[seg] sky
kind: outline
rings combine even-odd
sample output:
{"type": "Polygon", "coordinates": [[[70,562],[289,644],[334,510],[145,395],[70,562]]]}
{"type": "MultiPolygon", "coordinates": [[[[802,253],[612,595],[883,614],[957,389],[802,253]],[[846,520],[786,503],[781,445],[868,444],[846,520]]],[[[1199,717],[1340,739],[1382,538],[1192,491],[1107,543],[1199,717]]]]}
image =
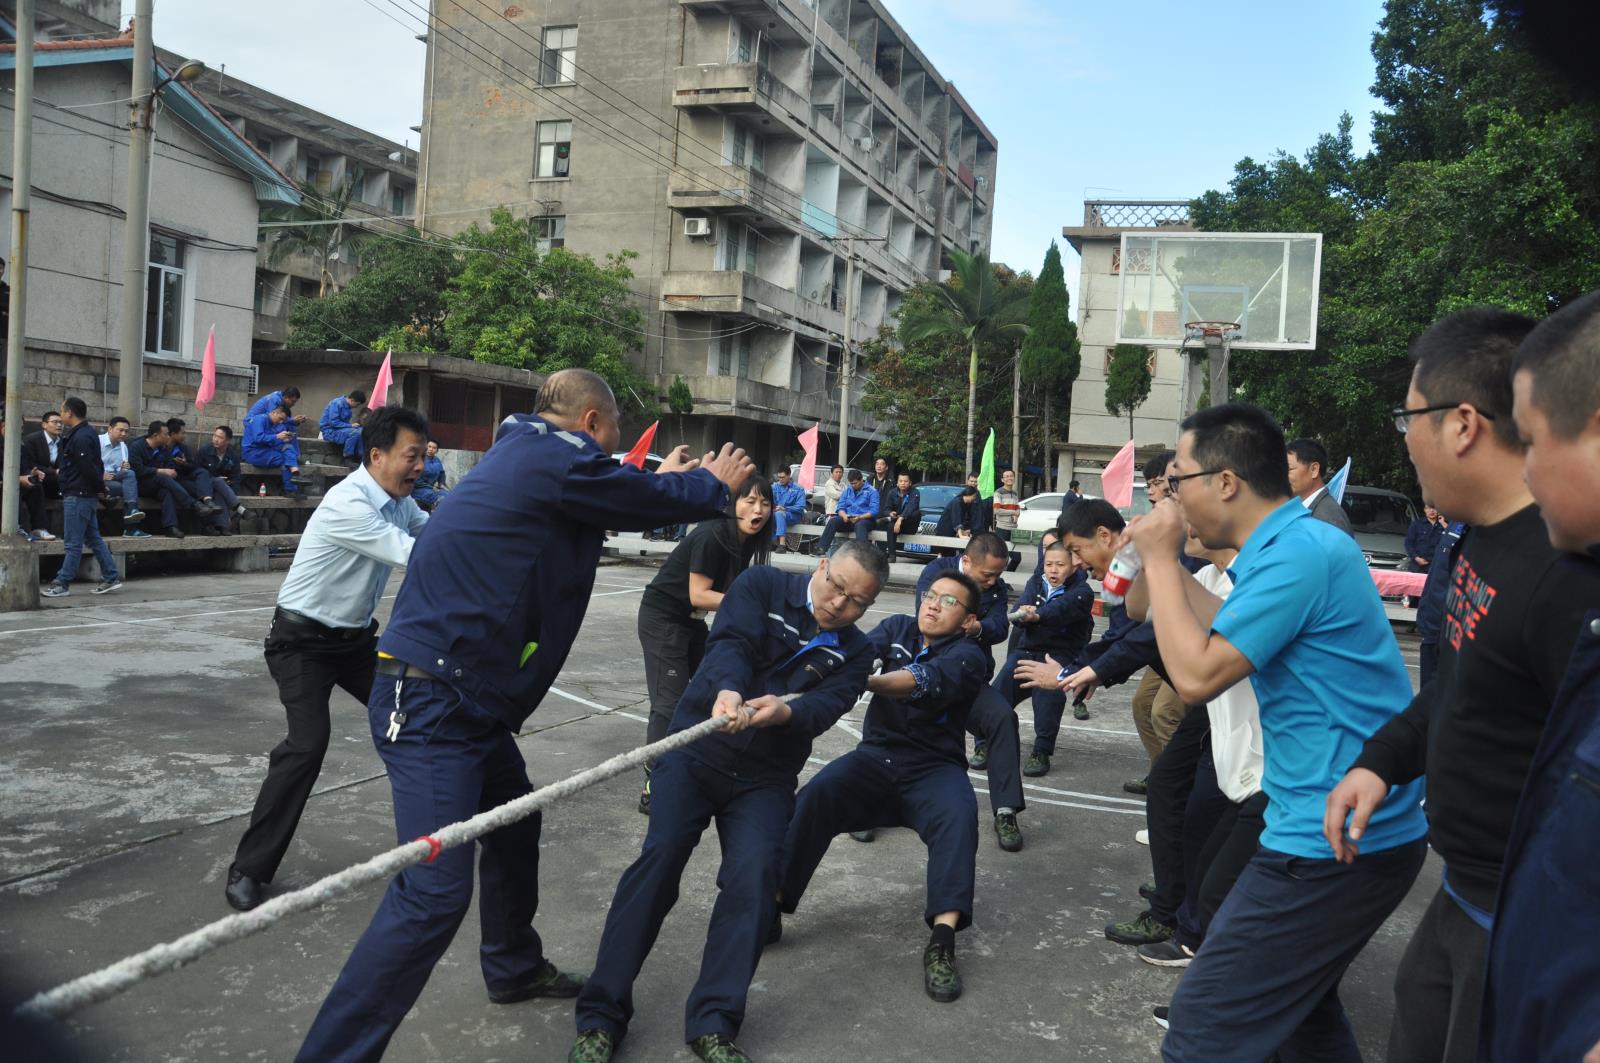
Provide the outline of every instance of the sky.
{"type": "MultiPolygon", "coordinates": [[[[1355,118],[1356,151],[1366,151],[1374,100],[1371,38],[1381,14],[1381,0],[1288,4],[1273,0],[1144,0],[1138,3],[1069,0],[887,0],[890,12],[945,77],[953,82],[1000,141],[992,258],[1036,273],[1050,241],[1067,225],[1081,225],[1085,198],[1189,198],[1226,185],[1240,158],[1268,159],[1279,150],[1300,156],[1348,110],[1355,118]]],[[[419,144],[424,46],[414,39],[421,15],[406,20],[396,7],[415,12],[426,0],[277,0],[268,6],[199,0],[155,0],[155,38],[164,46],[395,141],[419,144]]],[[[1076,298],[1077,257],[1062,240],[1070,293],[1076,298]]]]}

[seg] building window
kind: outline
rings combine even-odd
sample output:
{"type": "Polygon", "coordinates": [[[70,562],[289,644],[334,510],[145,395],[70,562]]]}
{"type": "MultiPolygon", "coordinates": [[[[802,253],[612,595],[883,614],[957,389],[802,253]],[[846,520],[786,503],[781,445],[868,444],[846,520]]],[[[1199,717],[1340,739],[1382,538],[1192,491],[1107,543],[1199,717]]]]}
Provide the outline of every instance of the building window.
{"type": "Polygon", "coordinates": [[[351,198],[356,201],[365,202],[366,186],[366,175],[364,170],[357,169],[351,181],[351,198]]]}
{"type": "Polygon", "coordinates": [[[565,216],[542,216],[533,219],[534,232],[536,249],[542,254],[548,253],[551,249],[564,247],[565,216]]]}
{"type": "Polygon", "coordinates": [[[727,237],[723,245],[723,259],[722,270],[741,270],[753,274],[757,273],[759,262],[759,244],[762,238],[756,231],[748,226],[728,224],[725,228],[727,237]]]}
{"type": "Polygon", "coordinates": [[[324,167],[325,161],[313,155],[307,155],[305,162],[305,184],[322,193],[331,193],[333,173],[331,169],[324,167]]]}
{"type": "Polygon", "coordinates": [[[543,29],[543,59],[540,82],[545,85],[569,84],[575,82],[577,70],[575,60],[577,41],[577,26],[554,26],[543,29]]]}
{"type": "Polygon", "coordinates": [[[569,177],[572,127],[571,120],[543,121],[537,124],[537,143],[536,178],[564,178],[569,177]]]}
{"type": "Polygon", "coordinates": [[[726,376],[736,375],[741,378],[749,378],[750,337],[747,331],[735,336],[726,335],[714,340],[717,352],[717,375],[726,376]]]}
{"type": "Polygon", "coordinates": [[[406,206],[407,190],[403,187],[392,187],[391,192],[391,213],[395,215],[403,215],[407,213],[406,206]]]}
{"type": "Polygon", "coordinates": [[[257,136],[252,142],[258,151],[262,154],[270,158],[272,154],[274,143],[271,138],[257,136]]]}
{"type": "Polygon", "coordinates": [[[733,122],[730,135],[729,158],[732,165],[742,167],[746,166],[759,173],[764,172],[764,138],[751,132],[747,127],[733,122]]]}
{"type": "Polygon", "coordinates": [[[145,328],[145,351],[153,355],[182,356],[181,328],[185,277],[185,246],[179,239],[167,234],[152,231],[150,239],[147,288],[147,308],[145,328]]]}

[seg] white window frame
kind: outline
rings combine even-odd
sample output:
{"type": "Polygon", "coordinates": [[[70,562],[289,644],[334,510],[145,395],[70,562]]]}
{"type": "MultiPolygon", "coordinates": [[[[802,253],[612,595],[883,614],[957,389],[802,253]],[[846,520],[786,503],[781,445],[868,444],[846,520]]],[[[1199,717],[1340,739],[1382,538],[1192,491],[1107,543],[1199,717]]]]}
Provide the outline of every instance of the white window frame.
{"type": "Polygon", "coordinates": [[[577,70],[575,58],[578,38],[578,25],[544,26],[542,37],[541,85],[549,86],[571,84],[575,83],[577,70]]]}
{"type": "Polygon", "coordinates": [[[538,122],[536,126],[536,146],[535,175],[536,179],[560,180],[570,178],[571,147],[573,122],[569,119],[552,119],[538,122]],[[568,149],[566,159],[559,158],[559,149],[564,143],[568,149]]]}
{"type": "Polygon", "coordinates": [[[545,215],[533,218],[536,250],[542,255],[547,254],[553,249],[565,246],[565,229],[566,215],[545,215]]]}
{"type": "Polygon", "coordinates": [[[147,292],[144,334],[145,354],[156,357],[183,357],[183,337],[187,292],[189,250],[181,236],[152,230],[147,247],[147,292]],[[167,325],[162,312],[168,292],[176,289],[175,319],[171,324],[176,336],[167,336],[167,325]],[[158,241],[169,241],[174,247],[177,264],[153,261],[158,241]]]}

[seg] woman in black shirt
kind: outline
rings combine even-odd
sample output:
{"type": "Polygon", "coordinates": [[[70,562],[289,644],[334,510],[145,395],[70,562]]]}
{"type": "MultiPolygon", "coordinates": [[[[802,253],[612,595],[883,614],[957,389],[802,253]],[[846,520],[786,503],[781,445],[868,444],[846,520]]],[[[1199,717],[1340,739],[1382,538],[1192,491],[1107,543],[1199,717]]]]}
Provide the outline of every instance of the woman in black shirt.
{"type": "MultiPolygon", "coordinates": [[[[638,633],[642,646],[650,708],[647,738],[651,743],[665,737],[678,702],[703,657],[708,633],[704,614],[717,609],[731,581],[750,564],[767,564],[772,543],[773,497],[770,483],[762,476],[752,476],[731,497],[725,518],[698,523],[678,544],[644,592],[638,616],[638,633]]],[[[648,815],[651,795],[648,778],[639,799],[639,810],[648,815]]]]}

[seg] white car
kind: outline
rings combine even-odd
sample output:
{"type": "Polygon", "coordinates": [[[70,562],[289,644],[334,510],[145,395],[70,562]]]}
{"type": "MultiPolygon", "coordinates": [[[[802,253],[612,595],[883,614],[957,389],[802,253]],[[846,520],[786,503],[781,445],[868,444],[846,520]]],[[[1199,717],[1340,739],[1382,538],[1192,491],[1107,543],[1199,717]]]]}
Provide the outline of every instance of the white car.
{"type": "MultiPolygon", "coordinates": [[[[1060,519],[1064,492],[1052,492],[1035,495],[1023,500],[1013,541],[1017,544],[1036,544],[1045,532],[1054,528],[1060,519]]],[[[1132,504],[1120,510],[1124,517],[1147,513],[1151,508],[1144,479],[1140,478],[1134,482],[1132,504]]],[[[1084,494],[1084,498],[1098,497],[1084,494]]]]}

